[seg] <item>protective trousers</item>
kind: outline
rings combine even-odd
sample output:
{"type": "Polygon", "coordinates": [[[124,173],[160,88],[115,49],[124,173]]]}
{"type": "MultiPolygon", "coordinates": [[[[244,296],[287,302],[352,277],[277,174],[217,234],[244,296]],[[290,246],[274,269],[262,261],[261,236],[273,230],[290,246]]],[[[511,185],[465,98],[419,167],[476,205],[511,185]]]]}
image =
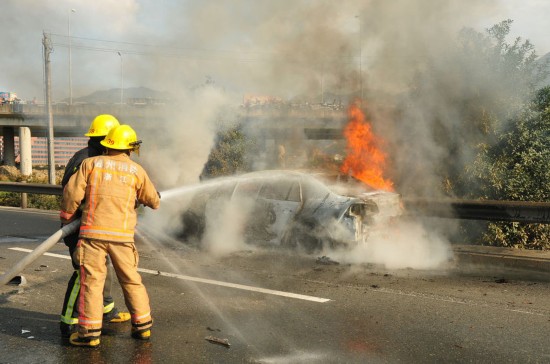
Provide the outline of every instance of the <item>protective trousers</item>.
{"type": "MultiPolygon", "coordinates": [[[[71,257],[73,268],[75,269],[68,283],[63,305],[60,321],[68,325],[74,325],[78,324],[78,307],[77,302],[80,290],[80,278],[78,261],[75,255],[77,240],[78,242],[78,234],[74,234],[74,238],[72,235],[66,237],[65,241],[69,238],[74,239],[69,246],[69,250],[71,257]]],[[[113,268],[109,258],[107,256],[107,274],[103,294],[103,306],[104,320],[110,320],[119,313],[114,307],[114,301],[111,294],[112,285],[114,274],[113,268]]]]}
{"type": "Polygon", "coordinates": [[[110,256],[113,266],[122,289],[126,304],[131,315],[131,320],[134,332],[149,329],[152,325],[152,321],[148,295],[137,269],[139,257],[134,243],[113,242],[87,239],[80,239],[77,246],[76,256],[80,267],[80,281],[81,291],[78,304],[79,317],[78,324],[79,337],[98,337],[101,333],[103,310],[103,289],[107,273],[106,258],[110,256]]]}

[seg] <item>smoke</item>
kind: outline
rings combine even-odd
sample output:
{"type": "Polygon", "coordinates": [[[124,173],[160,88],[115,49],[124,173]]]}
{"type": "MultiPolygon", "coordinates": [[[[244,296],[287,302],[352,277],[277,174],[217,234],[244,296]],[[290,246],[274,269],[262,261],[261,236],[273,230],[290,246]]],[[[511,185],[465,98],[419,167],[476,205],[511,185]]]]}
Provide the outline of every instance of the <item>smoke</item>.
{"type": "Polygon", "coordinates": [[[369,263],[381,265],[388,269],[433,269],[444,268],[453,255],[448,240],[443,236],[438,234],[432,230],[428,230],[419,222],[402,219],[393,221],[391,224],[375,227],[364,244],[360,244],[350,250],[337,250],[324,252],[338,262],[353,264],[369,263]]]}
{"type": "Polygon", "coordinates": [[[230,198],[236,182],[234,177],[216,179],[203,183],[190,184],[162,192],[162,202],[159,211],[151,212],[146,210],[142,220],[160,238],[166,239],[166,235],[185,241],[189,244],[197,246],[214,256],[223,256],[238,251],[256,249],[246,243],[246,233],[254,219],[257,206],[255,201],[247,196],[234,196],[230,198]],[[184,230],[193,233],[183,235],[184,230]],[[190,220],[184,216],[192,216],[190,220]]]}
{"type": "MultiPolygon", "coordinates": [[[[231,108],[241,103],[244,94],[269,95],[290,102],[318,103],[322,100],[348,101],[361,94],[367,102],[375,133],[388,142],[396,185],[401,193],[432,197],[441,189],[442,165],[466,165],[472,158],[469,149],[459,147],[466,141],[477,140],[476,132],[461,128],[468,118],[462,106],[471,99],[493,104],[503,84],[484,77],[486,69],[473,58],[466,58],[457,52],[458,34],[466,26],[482,31],[495,23],[486,19],[502,12],[500,1],[452,0],[445,1],[423,0],[369,0],[320,1],[303,0],[257,1],[253,0],[213,1],[162,2],[141,0],[79,2],[46,0],[29,4],[19,1],[3,1],[0,17],[5,32],[1,40],[3,66],[7,71],[0,87],[16,91],[23,100],[42,95],[43,74],[41,37],[43,29],[53,33],[52,73],[53,99],[60,100],[68,96],[68,19],[71,23],[73,97],[85,96],[95,91],[120,87],[121,77],[126,87],[144,86],[171,94],[175,105],[136,128],[144,142],[140,159],[160,190],[196,183],[212,147],[217,132],[234,124],[231,108]]],[[[291,142],[303,153],[304,135],[294,135],[291,142]]],[[[275,135],[268,139],[275,149],[279,142],[275,135]]],[[[303,154],[295,158],[300,165],[306,158],[303,154]]],[[[294,152],[289,147],[285,154],[289,159],[294,152]]],[[[249,128],[250,137],[259,129],[249,128]]],[[[270,165],[257,161],[254,166],[270,165]]]]}
{"type": "MultiPolygon", "coordinates": [[[[394,174],[399,185],[416,194],[429,195],[439,188],[439,165],[449,157],[466,162],[472,158],[463,151],[450,151],[449,144],[458,144],[472,135],[457,135],[456,128],[469,116],[462,113],[461,104],[469,97],[489,98],[498,85],[490,83],[468,87],[483,70],[456,56],[457,33],[466,26],[480,29],[494,25],[483,20],[503,12],[497,0],[480,2],[475,0],[361,1],[357,0],[331,1],[288,0],[264,2],[249,0],[229,1],[220,6],[218,1],[182,2],[125,1],[102,0],[89,3],[46,0],[29,6],[17,1],[4,2],[0,18],[8,32],[0,41],[5,55],[10,55],[3,64],[10,71],[3,86],[16,91],[23,100],[42,95],[42,30],[51,31],[53,35],[52,72],[53,100],[60,100],[68,96],[68,19],[71,23],[72,47],[72,85],[74,97],[85,96],[94,91],[119,88],[122,75],[125,87],[144,86],[171,94],[178,104],[169,117],[173,122],[153,127],[166,131],[154,133],[156,140],[165,141],[174,135],[179,144],[187,144],[182,153],[165,158],[158,154],[154,164],[171,170],[168,177],[160,174],[161,183],[168,187],[196,180],[214,133],[213,119],[223,105],[239,105],[244,94],[270,95],[288,101],[320,102],[324,100],[347,101],[362,94],[368,100],[374,128],[393,148],[394,174]],[[206,76],[219,88],[219,93],[196,95],[188,90],[203,84],[206,76]],[[439,142],[431,123],[435,119],[441,123],[440,134],[450,137],[448,143],[439,142]],[[421,96],[405,97],[402,93],[418,83],[423,84],[421,96]],[[403,111],[398,119],[381,105],[395,105],[403,111]],[[428,70],[422,79],[417,79],[419,72],[428,70]],[[185,139],[195,131],[196,138],[185,139]],[[174,165],[185,171],[174,172],[174,165]]],[[[158,150],[168,151],[171,143],[164,143],[158,150]]]]}
{"type": "MultiPolygon", "coordinates": [[[[68,21],[70,17],[73,42],[73,91],[76,98],[94,91],[118,87],[120,79],[120,58],[116,51],[123,53],[125,87],[144,86],[163,91],[174,79],[181,85],[197,85],[209,74],[233,96],[249,93],[279,96],[286,99],[300,95],[320,95],[323,87],[332,94],[343,95],[359,88],[359,54],[362,49],[364,86],[374,90],[398,90],[407,86],[417,62],[432,57],[441,57],[458,30],[465,26],[483,29],[511,15],[500,1],[429,1],[363,1],[357,0],[331,1],[287,0],[258,2],[253,0],[225,1],[222,6],[216,1],[159,2],[148,0],[102,0],[87,2],[46,0],[30,4],[21,1],[9,0],[3,2],[0,19],[4,25],[4,35],[0,41],[4,55],[2,65],[11,71],[1,86],[17,91],[24,100],[42,95],[42,31],[53,32],[54,36],[53,71],[53,92],[55,101],[68,96],[68,21]],[[110,24],[106,28],[97,24],[110,24]]],[[[519,12],[524,10],[519,5],[514,7],[519,12]]]]}
{"type": "Polygon", "coordinates": [[[217,132],[232,125],[233,119],[227,115],[222,115],[222,111],[226,109],[228,100],[220,89],[209,85],[205,86],[193,91],[182,88],[178,94],[178,102],[171,108],[165,110],[165,114],[158,117],[163,123],[152,120],[140,133],[144,140],[143,152],[140,159],[154,177],[158,189],[171,188],[187,184],[198,183],[200,175],[209,155],[215,140],[217,132]]]}
{"type": "Polygon", "coordinates": [[[215,256],[222,256],[233,252],[253,248],[245,244],[244,232],[250,220],[254,205],[254,201],[248,198],[242,198],[230,201],[224,200],[208,205],[205,213],[206,217],[205,235],[202,239],[201,244],[207,251],[215,256]]]}
{"type": "MultiPolygon", "coordinates": [[[[399,192],[407,196],[439,198],[444,193],[456,192],[449,186],[444,186],[443,182],[447,177],[454,181],[475,158],[476,146],[483,142],[491,142],[486,135],[492,120],[505,121],[511,111],[527,94],[518,93],[521,84],[510,85],[506,75],[495,73],[496,65],[488,64],[484,49],[465,51],[461,31],[469,27],[476,27],[479,34],[486,34],[479,26],[482,15],[498,7],[498,2],[454,1],[414,1],[370,1],[367,11],[362,12],[362,21],[364,25],[365,69],[367,86],[365,92],[371,119],[376,133],[386,140],[393,165],[392,175],[399,192]],[[484,122],[479,121],[481,113],[485,118],[484,122]]],[[[495,24],[488,23],[483,27],[488,28],[495,24]]]]}

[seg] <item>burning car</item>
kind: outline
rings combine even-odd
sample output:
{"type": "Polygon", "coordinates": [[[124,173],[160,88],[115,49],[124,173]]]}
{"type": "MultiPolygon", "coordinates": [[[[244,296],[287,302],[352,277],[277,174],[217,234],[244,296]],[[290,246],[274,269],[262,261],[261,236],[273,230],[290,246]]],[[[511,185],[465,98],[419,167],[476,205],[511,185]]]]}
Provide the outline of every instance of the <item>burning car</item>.
{"type": "Polygon", "coordinates": [[[377,204],[367,199],[347,196],[335,193],[325,184],[310,174],[293,171],[263,171],[244,174],[239,176],[212,180],[202,183],[187,202],[185,210],[182,215],[182,229],[178,237],[190,242],[200,242],[211,225],[208,220],[219,215],[221,210],[232,206],[234,215],[238,213],[243,215],[241,230],[242,235],[247,243],[303,249],[307,252],[313,252],[324,247],[351,247],[364,242],[367,236],[370,223],[378,212],[377,204]]]}

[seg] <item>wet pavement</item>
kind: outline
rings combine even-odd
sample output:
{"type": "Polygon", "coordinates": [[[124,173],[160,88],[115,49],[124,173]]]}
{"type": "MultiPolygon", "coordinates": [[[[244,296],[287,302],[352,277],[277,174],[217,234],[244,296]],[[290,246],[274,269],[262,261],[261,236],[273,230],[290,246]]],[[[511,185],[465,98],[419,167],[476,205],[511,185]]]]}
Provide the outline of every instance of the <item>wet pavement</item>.
{"type": "MultiPolygon", "coordinates": [[[[464,246],[454,246],[455,258],[443,269],[424,271],[407,269],[390,271],[373,265],[329,264],[317,257],[277,251],[243,251],[220,257],[212,257],[178,243],[145,239],[137,243],[141,256],[140,267],[144,282],[150,294],[155,323],[151,342],[141,342],[130,338],[130,324],[110,324],[105,327],[99,349],[75,348],[59,336],[58,322],[64,291],[72,270],[65,245],[59,243],[21,272],[27,284],[0,286],[0,363],[155,363],[166,362],[197,363],[307,363],[488,362],[550,362],[550,350],[547,345],[550,334],[550,273],[547,253],[464,246]]],[[[0,273],[7,270],[59,228],[56,213],[0,208],[0,273]]],[[[112,293],[118,305],[124,308],[120,289],[116,283],[112,293]]]]}

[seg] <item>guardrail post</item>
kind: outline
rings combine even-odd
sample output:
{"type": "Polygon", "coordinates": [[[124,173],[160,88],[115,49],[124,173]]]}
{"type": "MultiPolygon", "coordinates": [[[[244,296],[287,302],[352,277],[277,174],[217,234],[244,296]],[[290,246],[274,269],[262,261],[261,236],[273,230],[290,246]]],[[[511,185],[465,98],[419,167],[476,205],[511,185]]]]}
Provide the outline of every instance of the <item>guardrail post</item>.
{"type": "Polygon", "coordinates": [[[21,193],[21,207],[22,209],[26,209],[28,205],[27,193],[21,193]]]}

